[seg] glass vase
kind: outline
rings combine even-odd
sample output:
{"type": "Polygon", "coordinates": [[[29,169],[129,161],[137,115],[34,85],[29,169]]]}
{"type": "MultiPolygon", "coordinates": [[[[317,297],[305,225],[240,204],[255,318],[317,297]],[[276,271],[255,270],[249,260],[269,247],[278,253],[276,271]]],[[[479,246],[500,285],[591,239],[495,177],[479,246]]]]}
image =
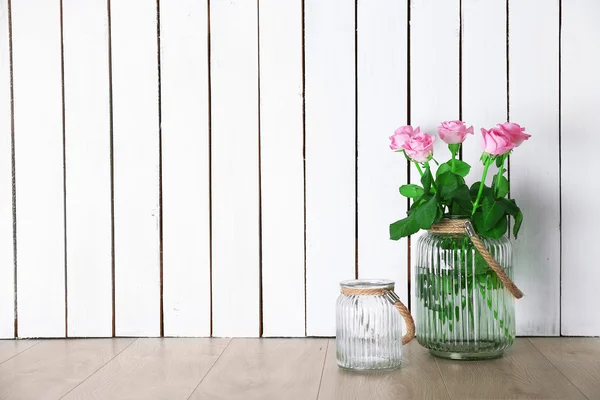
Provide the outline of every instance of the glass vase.
{"type": "Polygon", "coordinates": [[[341,368],[353,370],[389,370],[398,368],[401,362],[402,350],[402,317],[394,305],[394,300],[390,300],[389,295],[396,299],[398,297],[393,294],[394,282],[389,280],[351,280],[341,282],[342,293],[345,289],[360,289],[373,290],[382,289],[388,295],[351,295],[341,294],[338,298],[336,306],[336,345],[337,363],[341,368]]]}
{"type": "MultiPolygon", "coordinates": [[[[485,359],[499,357],[515,340],[514,298],[475,248],[467,234],[427,232],[419,238],[417,246],[417,257],[415,281],[417,302],[416,307],[416,326],[418,342],[429,350],[435,356],[454,359],[485,359]]],[[[481,237],[483,243],[512,280],[512,247],[506,236],[496,240],[481,237]]]]}

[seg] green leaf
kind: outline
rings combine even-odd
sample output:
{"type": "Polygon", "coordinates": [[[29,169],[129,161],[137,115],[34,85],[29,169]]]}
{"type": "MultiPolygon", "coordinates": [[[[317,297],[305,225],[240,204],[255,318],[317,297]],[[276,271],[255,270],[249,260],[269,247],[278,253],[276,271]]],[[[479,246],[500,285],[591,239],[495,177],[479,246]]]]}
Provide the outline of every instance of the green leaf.
{"type": "Polygon", "coordinates": [[[504,160],[504,155],[500,156],[497,156],[495,160],[496,166],[496,167],[500,168],[504,160]]]}
{"type": "Polygon", "coordinates": [[[502,175],[495,175],[493,179],[493,186],[496,191],[496,197],[498,198],[502,198],[506,196],[509,192],[509,183],[507,179],[507,178],[502,175]]]}
{"type": "Polygon", "coordinates": [[[454,164],[452,161],[448,161],[448,163],[453,173],[454,173],[462,177],[463,177],[467,176],[470,171],[471,167],[469,164],[460,160],[454,160],[454,164]]]}
{"type": "Polygon", "coordinates": [[[448,171],[438,176],[436,182],[439,193],[440,198],[444,201],[449,201],[450,199],[449,195],[457,189],[459,185],[459,177],[450,171],[448,171]]]}
{"type": "Polygon", "coordinates": [[[512,216],[515,217],[520,211],[519,207],[516,204],[515,200],[511,199],[503,198],[498,199],[498,201],[500,201],[504,207],[507,213],[512,216]]]}
{"type": "Polygon", "coordinates": [[[446,163],[442,163],[439,167],[436,172],[436,177],[438,177],[444,173],[448,171],[450,171],[450,166],[446,163]]]}
{"type": "Polygon", "coordinates": [[[429,167],[427,167],[424,172],[422,177],[421,178],[421,182],[425,193],[429,193],[430,191],[433,178],[429,167]]]}
{"type": "Polygon", "coordinates": [[[515,217],[514,216],[515,220],[513,230],[513,234],[515,238],[516,239],[517,239],[519,231],[523,221],[523,213],[519,210],[515,217]]]}
{"type": "Polygon", "coordinates": [[[497,223],[505,214],[505,210],[502,204],[498,201],[492,200],[486,197],[483,202],[482,206],[483,222],[483,227],[485,231],[492,229],[497,223]]]}
{"type": "Polygon", "coordinates": [[[467,186],[463,184],[457,187],[453,192],[449,194],[450,199],[454,202],[458,203],[461,208],[467,211],[472,210],[472,203],[470,194],[469,190],[467,186]]]}
{"type": "Polygon", "coordinates": [[[431,199],[414,211],[411,215],[415,218],[418,225],[421,229],[429,229],[433,223],[437,215],[438,211],[438,200],[436,196],[433,196],[431,199]]]}
{"type": "Polygon", "coordinates": [[[390,224],[389,233],[390,231],[390,240],[399,240],[400,238],[409,236],[419,231],[419,227],[414,217],[410,216],[403,219],[390,224]]]}
{"type": "Polygon", "coordinates": [[[421,187],[417,185],[413,184],[408,184],[400,187],[399,190],[402,195],[409,198],[417,198],[421,197],[424,193],[424,189],[421,187]]]}
{"type": "Polygon", "coordinates": [[[486,237],[490,238],[497,239],[501,238],[506,232],[508,227],[507,219],[504,215],[496,224],[492,229],[482,232],[480,232],[480,235],[486,237]]]}
{"type": "MultiPolygon", "coordinates": [[[[495,200],[495,198],[494,193],[492,189],[486,185],[484,185],[482,193],[482,200],[486,198],[490,198],[491,200],[495,200]]],[[[476,200],[479,188],[481,182],[477,182],[471,186],[470,190],[471,198],[473,202],[476,200]]]]}

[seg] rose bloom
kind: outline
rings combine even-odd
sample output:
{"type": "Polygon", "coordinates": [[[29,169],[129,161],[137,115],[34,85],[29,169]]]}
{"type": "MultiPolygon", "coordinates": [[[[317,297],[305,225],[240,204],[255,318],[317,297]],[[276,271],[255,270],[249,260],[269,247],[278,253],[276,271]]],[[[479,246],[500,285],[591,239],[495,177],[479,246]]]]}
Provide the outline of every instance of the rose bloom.
{"type": "Polygon", "coordinates": [[[390,141],[390,148],[395,151],[398,150],[402,150],[402,146],[407,140],[420,132],[420,126],[413,130],[413,126],[407,125],[406,126],[402,126],[397,129],[396,130],[393,135],[389,137],[390,141]]]}
{"type": "Polygon", "coordinates": [[[433,145],[436,137],[431,136],[424,132],[410,137],[408,140],[406,140],[402,146],[406,153],[413,161],[420,162],[424,162],[429,161],[433,153],[433,145]]]}
{"type": "Polygon", "coordinates": [[[466,138],[466,134],[474,134],[473,126],[467,128],[465,123],[457,120],[451,121],[445,121],[437,128],[437,132],[441,140],[448,144],[458,144],[462,143],[466,138]]]}
{"type": "Polygon", "coordinates": [[[524,141],[530,139],[531,135],[524,133],[526,129],[515,123],[507,122],[502,124],[498,124],[497,127],[501,129],[509,135],[511,139],[511,141],[514,145],[516,147],[520,146],[524,141]]]}
{"type": "Polygon", "coordinates": [[[481,131],[483,138],[483,151],[491,155],[502,155],[507,153],[515,147],[510,135],[503,130],[497,127],[493,127],[488,131],[481,127],[481,131]]]}

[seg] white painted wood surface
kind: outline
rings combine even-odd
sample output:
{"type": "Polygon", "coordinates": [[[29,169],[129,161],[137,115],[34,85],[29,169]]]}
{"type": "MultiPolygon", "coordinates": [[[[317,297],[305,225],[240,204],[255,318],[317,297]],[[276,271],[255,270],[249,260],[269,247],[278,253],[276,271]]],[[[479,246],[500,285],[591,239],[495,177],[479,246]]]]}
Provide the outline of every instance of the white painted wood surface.
{"type": "Polygon", "coordinates": [[[156,336],[160,334],[159,200],[159,133],[158,102],[157,29],[157,11],[155,2],[137,1],[111,2],[113,118],[114,172],[115,276],[115,319],[117,336],[156,336]]]}
{"type": "MultiPolygon", "coordinates": [[[[411,97],[410,122],[415,127],[420,126],[422,131],[436,136],[433,156],[443,161],[451,157],[446,144],[437,137],[437,127],[441,121],[459,119],[459,41],[460,13],[459,0],[425,0],[411,3],[410,28],[411,57],[410,74],[410,91],[411,97]]],[[[412,277],[416,276],[415,262],[417,257],[417,240],[423,233],[419,232],[411,237],[411,260],[412,277]]],[[[420,184],[419,174],[413,164],[410,173],[410,182],[420,184]]],[[[415,285],[411,285],[412,304],[416,304],[415,285]]]]}
{"type": "MultiPolygon", "coordinates": [[[[504,123],[507,119],[507,33],[506,6],[507,0],[493,0],[489,1],[473,0],[462,0],[462,119],[469,125],[474,127],[474,135],[468,135],[463,147],[462,159],[472,166],[468,182],[472,184],[481,180],[483,165],[480,159],[482,151],[482,139],[480,128],[488,129],[499,123],[504,123]]],[[[493,173],[488,178],[487,183],[491,184],[493,173]]]]}
{"type": "MultiPolygon", "coordinates": [[[[551,336],[560,334],[560,231],[559,86],[559,0],[545,1],[543,8],[536,0],[511,1],[509,18],[510,100],[510,120],[525,127],[532,137],[515,150],[510,159],[511,197],[515,198],[524,214],[524,222],[517,240],[513,240],[515,281],[526,295],[516,302],[517,324],[517,335],[528,336],[551,336]],[[537,18],[530,18],[534,12],[537,18]]],[[[579,160],[566,160],[562,162],[568,168],[579,164],[579,160]]],[[[563,258],[565,271],[573,267],[569,258],[563,258]]],[[[569,141],[569,130],[565,130],[563,144],[569,141]]],[[[565,236],[567,246],[573,239],[565,236]]],[[[574,193],[562,190],[567,197],[574,193]]],[[[564,219],[564,224],[569,224],[569,219],[564,219]]],[[[567,274],[563,274],[563,279],[569,279],[567,274]]],[[[577,105],[582,100],[573,100],[577,105]]],[[[565,209],[567,213],[574,211],[565,209]]],[[[571,245],[565,250],[570,251],[571,245]]]]}
{"type": "Polygon", "coordinates": [[[62,105],[60,3],[39,0],[28,2],[13,2],[12,7],[12,24],[14,87],[15,148],[16,190],[17,228],[17,255],[18,271],[17,275],[18,325],[20,337],[61,337],[65,335],[65,267],[64,222],[63,140],[62,105]]]}
{"type": "Polygon", "coordinates": [[[63,0],[63,20],[65,115],[66,199],[67,284],[68,298],[68,336],[75,337],[110,336],[112,332],[112,288],[111,161],[109,76],[108,15],[106,0],[96,0],[84,3],[76,0],[63,0]]]}
{"type": "Polygon", "coordinates": [[[305,336],[304,229],[303,94],[302,3],[276,0],[260,0],[259,4],[260,48],[260,131],[261,159],[262,248],[263,336],[305,336]]]}
{"type": "Polygon", "coordinates": [[[211,75],[212,139],[211,146],[212,168],[211,180],[212,190],[212,259],[213,305],[213,336],[259,336],[259,290],[259,245],[259,148],[258,45],[258,19],[256,2],[244,1],[217,1],[210,4],[211,50],[211,75]]]}
{"type": "Polygon", "coordinates": [[[407,165],[404,155],[390,151],[388,137],[392,135],[396,128],[407,123],[407,0],[386,0],[374,2],[359,2],[357,11],[358,29],[358,63],[357,67],[358,103],[358,278],[393,279],[396,283],[396,291],[406,305],[409,297],[408,288],[408,239],[396,242],[389,239],[389,224],[406,216],[407,201],[399,192],[398,188],[407,182],[407,165]]]}
{"type": "Polygon", "coordinates": [[[206,1],[160,2],[161,56],[162,176],[163,194],[162,200],[163,220],[163,267],[164,335],[169,336],[210,336],[210,223],[209,136],[208,47],[208,10],[206,1]]]}
{"type": "Polygon", "coordinates": [[[600,185],[594,177],[598,168],[595,153],[600,141],[597,128],[600,123],[598,108],[600,104],[600,59],[597,52],[600,35],[600,26],[596,23],[600,12],[600,3],[592,0],[574,0],[562,3],[561,100],[561,135],[562,251],[562,293],[561,334],[566,335],[591,336],[600,335],[600,318],[596,303],[593,299],[597,297],[600,271],[597,267],[597,230],[598,214],[596,197],[600,190],[600,185]]]}
{"type": "Polygon", "coordinates": [[[355,5],[353,1],[343,0],[329,1],[305,0],[305,71],[306,123],[306,242],[307,335],[312,336],[326,336],[335,334],[335,301],[339,294],[339,281],[355,278],[356,245],[355,224],[355,130],[355,5]]]}
{"type": "Polygon", "coordinates": [[[10,60],[9,43],[9,25],[8,4],[7,0],[0,0],[0,338],[14,338],[14,278],[13,229],[12,169],[11,126],[10,60]]]}

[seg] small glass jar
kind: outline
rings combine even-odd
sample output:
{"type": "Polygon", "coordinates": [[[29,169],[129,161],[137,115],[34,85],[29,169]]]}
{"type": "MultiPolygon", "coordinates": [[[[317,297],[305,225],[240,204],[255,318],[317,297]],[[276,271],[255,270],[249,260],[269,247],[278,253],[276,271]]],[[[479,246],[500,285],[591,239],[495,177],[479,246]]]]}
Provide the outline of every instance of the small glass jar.
{"type": "Polygon", "coordinates": [[[393,291],[394,287],[394,282],[390,280],[349,280],[341,282],[342,293],[337,300],[336,309],[336,344],[337,362],[340,367],[353,370],[386,370],[399,368],[401,362],[402,348],[402,317],[395,305],[399,300],[393,291]],[[343,294],[357,292],[356,288],[364,293],[371,291],[378,294],[369,295],[343,294]]]}
{"type": "MultiPolygon", "coordinates": [[[[499,357],[513,343],[515,335],[514,298],[476,249],[467,234],[429,232],[419,238],[417,246],[417,259],[414,283],[416,287],[416,297],[417,341],[435,356],[454,359],[483,359],[499,357]]],[[[483,243],[493,257],[504,269],[508,277],[512,279],[512,247],[506,236],[496,240],[481,237],[483,243]]]]}

